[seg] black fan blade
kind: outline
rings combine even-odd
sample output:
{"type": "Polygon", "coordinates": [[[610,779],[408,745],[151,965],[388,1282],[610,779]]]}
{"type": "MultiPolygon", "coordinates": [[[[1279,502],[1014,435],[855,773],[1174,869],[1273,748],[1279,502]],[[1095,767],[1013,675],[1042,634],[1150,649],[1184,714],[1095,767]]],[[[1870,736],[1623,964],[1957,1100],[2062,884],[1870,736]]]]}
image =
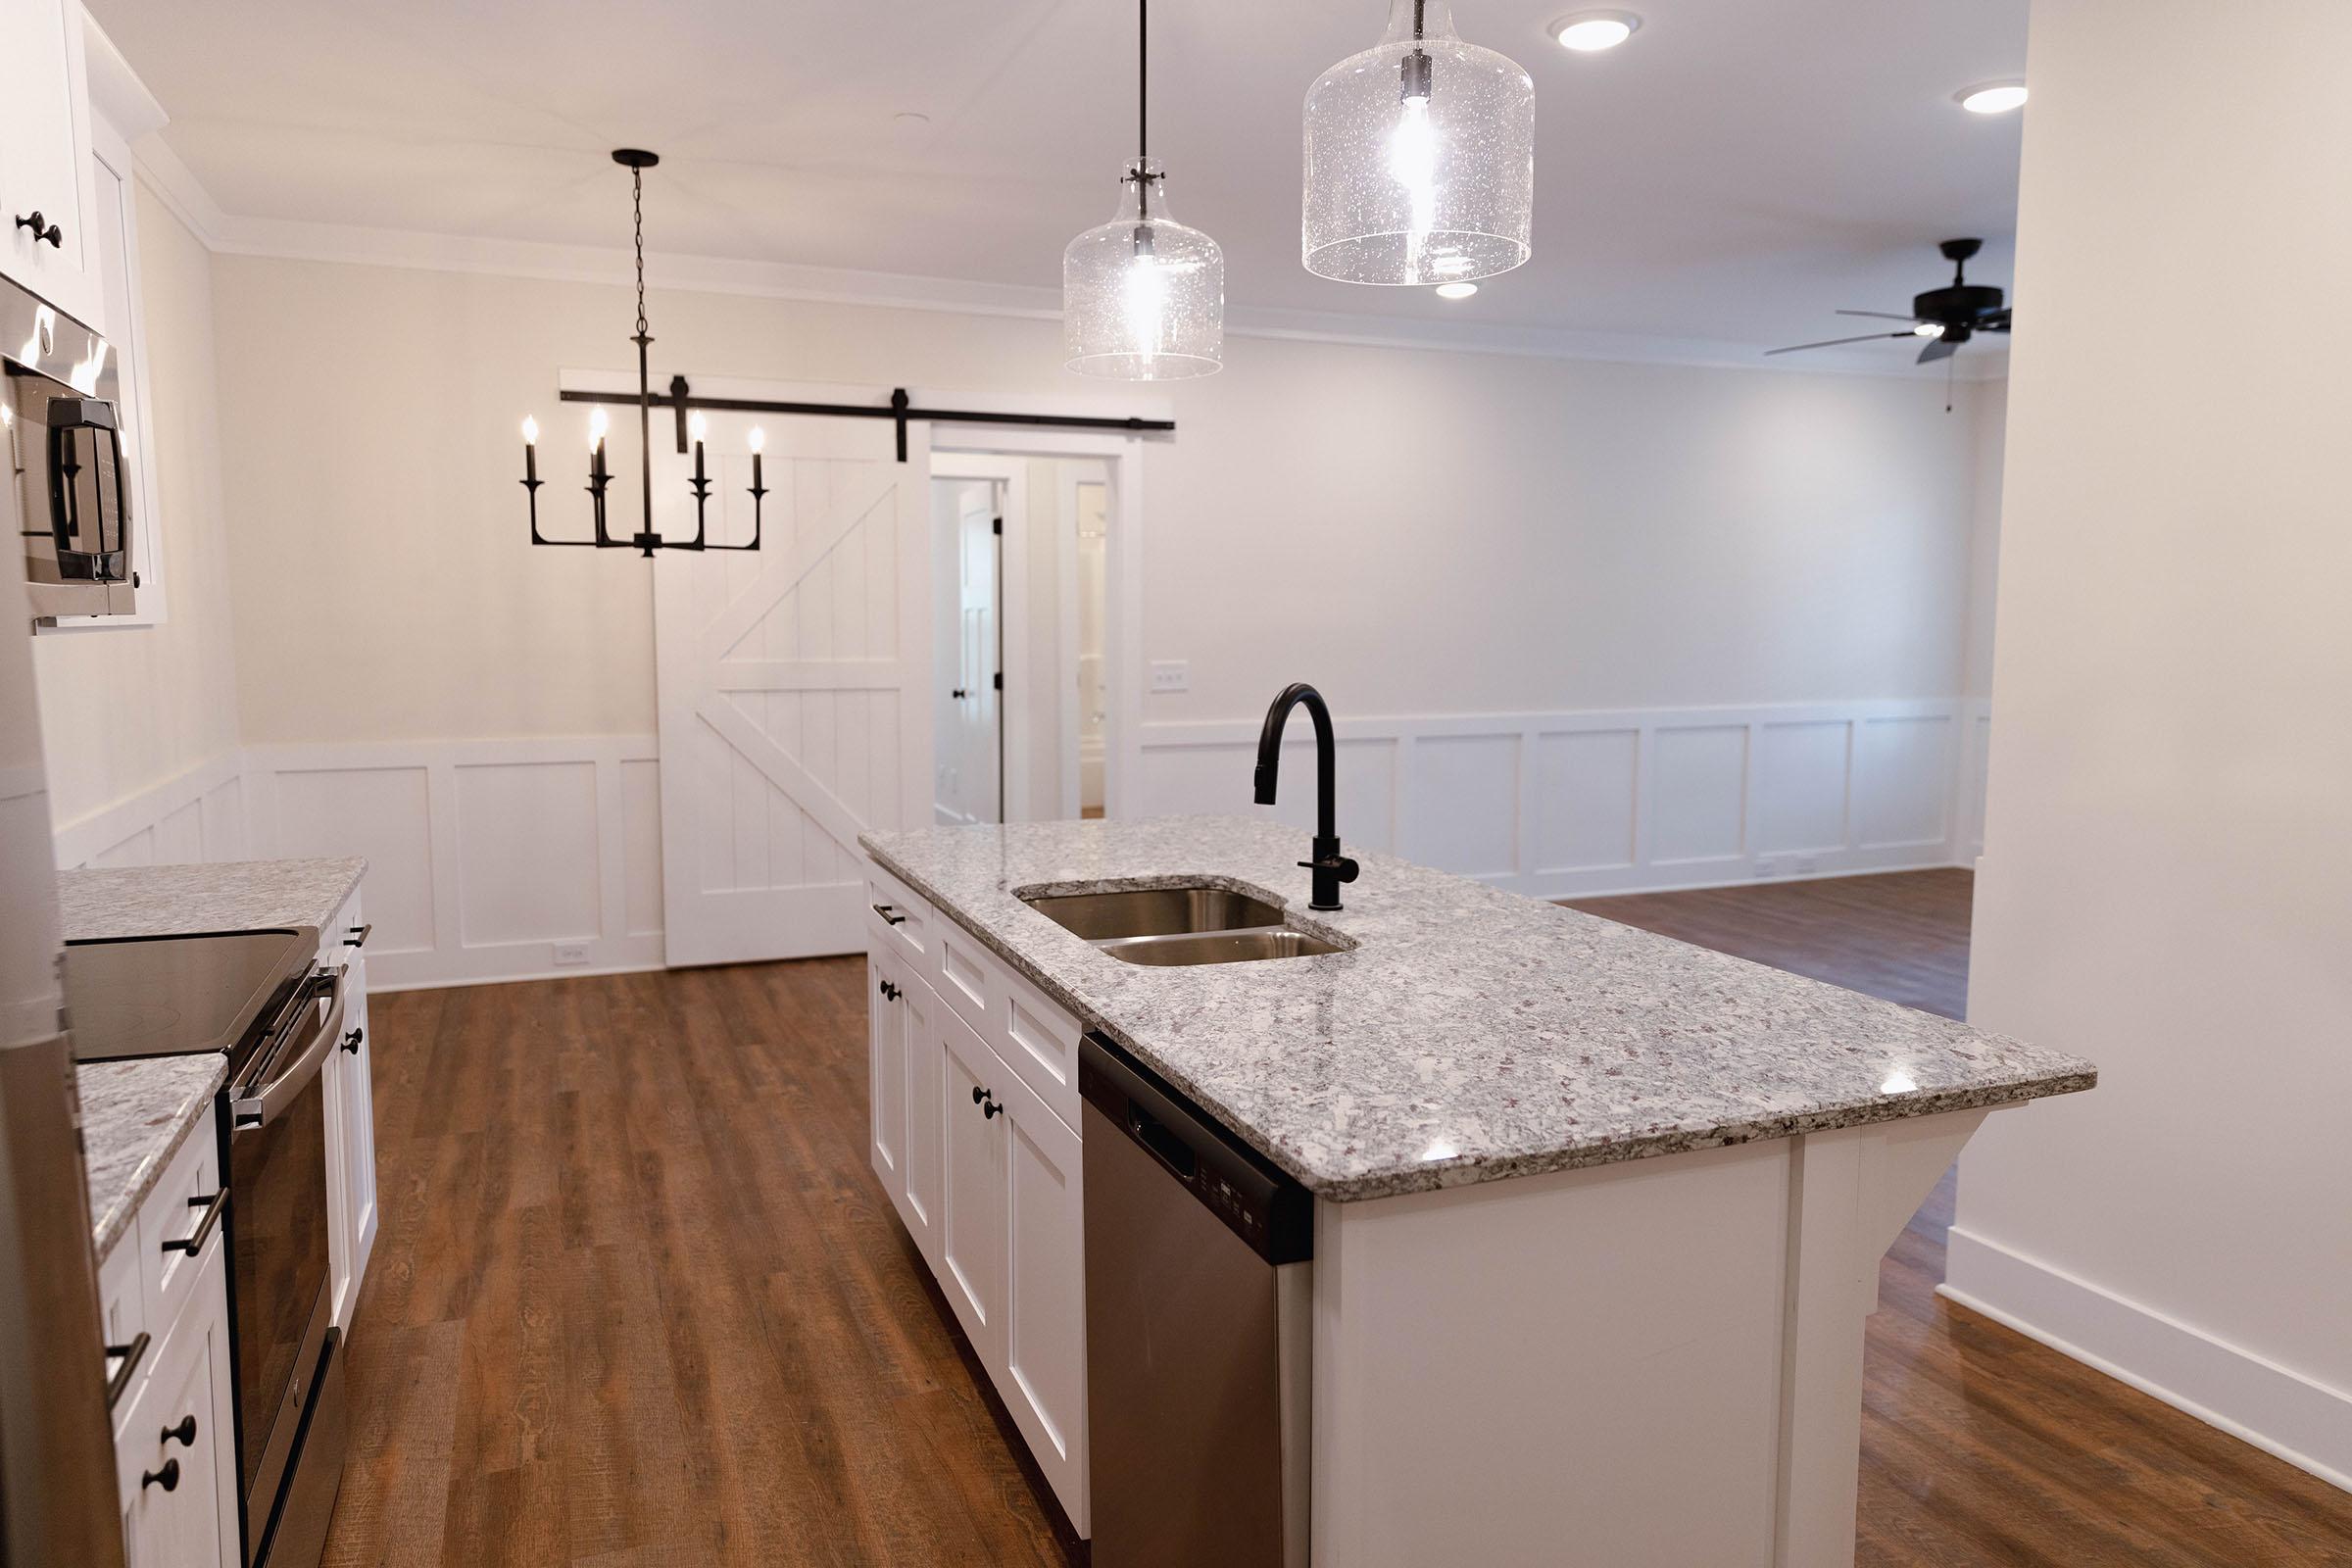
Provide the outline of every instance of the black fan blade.
{"type": "Polygon", "coordinates": [[[1953,355],[1964,339],[1948,334],[1929,341],[1922,350],[1915,363],[1925,364],[1943,360],[1953,355]]]}
{"type": "Polygon", "coordinates": [[[1767,357],[1787,353],[1867,341],[1877,341],[1891,338],[1908,338],[1916,335],[1907,330],[1902,332],[1875,333],[1790,346],[1765,351],[1767,357]]]}
{"type": "Polygon", "coordinates": [[[1834,313],[1844,316],[1906,321],[1914,321],[1918,319],[1915,316],[1895,313],[1884,313],[1872,311],[1839,309],[1834,313]]]}
{"type": "Polygon", "coordinates": [[[2011,311],[2008,307],[1986,314],[1977,323],[1977,329],[1984,331],[2006,332],[2011,331],[2011,311]]]}

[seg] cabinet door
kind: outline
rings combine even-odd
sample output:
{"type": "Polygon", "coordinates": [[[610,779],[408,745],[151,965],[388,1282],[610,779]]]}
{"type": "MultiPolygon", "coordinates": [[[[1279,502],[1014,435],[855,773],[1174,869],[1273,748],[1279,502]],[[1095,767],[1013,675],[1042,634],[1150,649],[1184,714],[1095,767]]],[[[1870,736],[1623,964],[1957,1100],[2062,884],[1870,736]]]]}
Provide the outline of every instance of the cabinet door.
{"type": "Polygon", "coordinates": [[[227,1374],[227,1322],[219,1250],[211,1250],[204,1291],[188,1307],[164,1342],[155,1369],[118,1439],[118,1461],[129,1562],[141,1568],[233,1568],[239,1556],[230,1430],[222,1390],[227,1374]]]}
{"type": "Polygon", "coordinates": [[[905,987],[905,968],[892,954],[876,945],[868,950],[867,1002],[869,1024],[869,1130],[872,1165],[896,1205],[904,1185],[904,1139],[906,1093],[903,1012],[896,1000],[905,987]]]}
{"type": "Polygon", "coordinates": [[[1012,1076],[994,1091],[1006,1112],[999,1119],[1004,1147],[1005,1233],[1008,1245],[1004,1305],[1005,1357],[999,1390],[1079,1535],[1090,1533],[1087,1485],[1085,1299],[1080,1139],[1025,1081],[1012,1076]]]}
{"type": "Polygon", "coordinates": [[[366,963],[360,950],[346,948],[346,1015],[336,1053],[338,1074],[331,1088],[338,1098],[337,1126],[340,1145],[342,1229],[346,1239],[343,1269],[337,1278],[332,1322],[348,1333],[378,1227],[376,1164],[372,1112],[371,1043],[368,1027],[366,963]]]}
{"type": "Polygon", "coordinates": [[[82,13],[78,0],[8,0],[0,6],[0,62],[6,62],[6,90],[0,90],[0,272],[94,329],[106,330],[99,274],[92,263],[94,183],[83,51],[82,13]],[[54,245],[14,220],[36,211],[60,236],[54,245]]]}
{"type": "Polygon", "coordinates": [[[934,991],[922,981],[909,979],[893,1006],[898,1018],[896,1042],[903,1054],[906,1097],[901,1141],[902,1160],[893,1198],[906,1226],[935,1274],[941,1266],[942,1167],[940,1023],[947,1011],[934,991]]]}
{"type": "Polygon", "coordinates": [[[954,1010],[940,1006],[939,1049],[941,1153],[943,1175],[938,1279],[982,1362],[995,1376],[1004,1365],[1005,1278],[1007,1266],[1005,1143],[1001,1118],[987,1115],[986,1105],[1007,1076],[996,1057],[954,1010]]]}

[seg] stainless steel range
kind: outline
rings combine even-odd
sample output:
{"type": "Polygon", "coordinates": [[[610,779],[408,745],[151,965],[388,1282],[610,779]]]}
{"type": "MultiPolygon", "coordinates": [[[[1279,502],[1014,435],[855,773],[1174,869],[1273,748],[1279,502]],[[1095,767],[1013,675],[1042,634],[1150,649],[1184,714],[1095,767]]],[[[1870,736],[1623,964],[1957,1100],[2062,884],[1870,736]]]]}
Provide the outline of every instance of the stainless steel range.
{"type": "Polygon", "coordinates": [[[348,1424],[337,1332],[330,1327],[328,1202],[322,1065],[344,1032],[343,970],[318,965],[318,932],[309,927],[270,930],[72,944],[65,951],[66,1001],[75,1057],[84,1061],[222,1051],[229,1057],[220,1167],[228,1172],[227,1231],[245,1561],[253,1568],[316,1568],[342,1470],[348,1424]]]}

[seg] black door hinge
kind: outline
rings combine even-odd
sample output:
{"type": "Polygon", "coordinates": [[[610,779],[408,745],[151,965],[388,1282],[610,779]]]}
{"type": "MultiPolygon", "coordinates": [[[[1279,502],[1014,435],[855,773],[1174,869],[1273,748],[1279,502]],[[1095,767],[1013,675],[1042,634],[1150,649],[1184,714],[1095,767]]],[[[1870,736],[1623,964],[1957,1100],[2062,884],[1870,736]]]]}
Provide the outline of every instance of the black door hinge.
{"type": "Polygon", "coordinates": [[[993,680],[994,690],[1001,692],[1004,688],[1003,683],[1004,679],[1003,672],[999,671],[994,675],[993,680]]]}
{"type": "Polygon", "coordinates": [[[992,531],[995,535],[1002,536],[1004,529],[1004,520],[1001,515],[992,519],[992,531]]]}

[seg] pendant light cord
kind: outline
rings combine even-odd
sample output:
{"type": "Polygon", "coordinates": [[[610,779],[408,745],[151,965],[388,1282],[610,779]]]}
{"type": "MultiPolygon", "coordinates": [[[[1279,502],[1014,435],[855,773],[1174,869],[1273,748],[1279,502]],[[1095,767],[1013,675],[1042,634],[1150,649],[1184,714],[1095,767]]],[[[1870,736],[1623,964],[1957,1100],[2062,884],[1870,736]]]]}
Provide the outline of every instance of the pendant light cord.
{"type": "Polygon", "coordinates": [[[1139,26],[1138,45],[1138,153],[1136,181],[1138,185],[1138,220],[1149,219],[1149,197],[1152,177],[1146,168],[1148,160],[1148,0],[1138,0],[1139,26]]]}

